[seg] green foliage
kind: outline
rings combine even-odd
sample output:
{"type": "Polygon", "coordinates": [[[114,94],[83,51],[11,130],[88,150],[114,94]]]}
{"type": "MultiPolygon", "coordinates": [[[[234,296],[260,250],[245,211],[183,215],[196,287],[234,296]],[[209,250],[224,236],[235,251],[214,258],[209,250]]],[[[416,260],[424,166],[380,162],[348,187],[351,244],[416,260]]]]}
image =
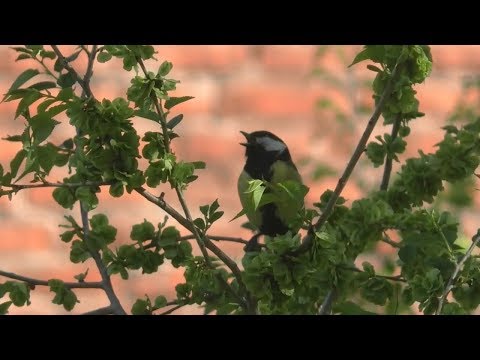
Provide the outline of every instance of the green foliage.
{"type": "MultiPolygon", "coordinates": [[[[442,314],[465,314],[474,311],[480,304],[480,263],[477,257],[469,257],[453,280],[453,273],[467,252],[459,240],[461,228],[455,215],[443,209],[444,204],[465,207],[471,206],[475,172],[480,162],[480,121],[477,108],[461,103],[444,128],[445,133],[435,152],[404,159],[386,191],[369,190],[369,195],[349,203],[340,196],[322,228],[311,228],[319,216],[324,215],[334,191],[326,189],[312,208],[305,208],[304,200],[309,188],[294,181],[272,184],[256,179],[249,183],[243,210],[234,218],[253,213],[264,205],[275,202],[280,216],[293,230],[273,238],[266,237],[260,250],[244,254],[240,276],[232,266],[214,257],[195,256],[191,243],[192,235],[182,236],[180,230],[164,221],[155,226],[148,220],[132,225],[129,242],[117,243],[117,230],[105,214],[97,213],[88,217],[89,232],[73,216],[67,215],[60,241],[70,244],[70,262],[81,263],[92,257],[110,275],[128,279],[131,271],[141,270],[143,274],[155,274],[166,261],[184,270],[185,282],[176,286],[176,298],[169,301],[163,296],[138,299],[131,308],[132,314],[152,314],[168,306],[202,305],[206,313],[229,314],[317,314],[331,288],[337,290],[332,312],[338,314],[405,313],[413,305],[426,314],[436,314],[443,300],[442,314]],[[386,267],[365,262],[358,268],[358,257],[374,250],[377,243],[383,240],[396,248],[386,267]],[[301,228],[308,231],[313,243],[305,252],[297,252],[302,243],[301,228]],[[385,240],[387,230],[395,232],[398,238],[395,242],[385,240]],[[442,298],[450,281],[452,297],[442,298]]],[[[16,143],[20,148],[6,169],[0,165],[0,195],[11,197],[27,187],[20,180],[30,178],[32,185],[52,186],[49,176],[54,167],[68,168],[68,176],[53,190],[53,199],[65,209],[72,210],[77,204],[87,211],[95,210],[99,204],[98,194],[104,186],[112,197],[121,197],[144,186],[155,188],[167,183],[180,194],[199,176],[197,171],[206,167],[203,161],[188,162],[179,158],[172,150],[172,141],[179,136],[175,131],[189,124],[182,114],[170,114],[171,110],[195,97],[170,95],[180,82],[172,78],[173,63],[162,59],[153,72],[147,70],[146,60],[156,60],[154,47],[142,45],[102,45],[92,59],[102,63],[118,58],[126,71],[135,70],[125,96],[114,99],[97,99],[83,88],[89,79],[80,80],[69,68],[75,60],[93,51],[81,46],[60,60],[47,46],[31,45],[12,48],[17,54],[16,61],[28,61],[40,67],[27,69],[16,78],[1,101],[16,103],[14,119],[21,119],[26,126],[21,133],[6,136],[4,140],[16,143]],[[76,136],[56,142],[53,135],[64,114],[76,136]],[[140,134],[135,125],[144,118],[157,128],[140,134]]],[[[392,131],[378,136],[365,147],[365,154],[376,169],[392,161],[399,162],[406,149],[412,121],[423,116],[414,86],[425,81],[432,69],[432,57],[428,46],[368,45],[352,61],[341,50],[336,53],[345,65],[364,62],[375,78],[371,84],[375,106],[379,105],[384,125],[392,126],[392,131]]],[[[11,307],[29,305],[32,287],[22,282],[8,281],[0,285],[0,314],[6,314],[11,307]]],[[[224,215],[217,200],[199,207],[201,216],[192,220],[197,232],[206,241],[212,225],[224,215]]],[[[79,299],[63,280],[51,279],[47,284],[55,295],[52,301],[71,311],[79,299]]],[[[317,102],[316,110],[323,114],[332,113],[346,132],[354,120],[328,95],[317,102]]],[[[318,67],[314,74],[338,89],[347,87],[341,78],[318,67]]],[[[326,163],[313,163],[312,176],[316,179],[335,173],[326,163]]],[[[480,88],[478,79],[470,79],[464,86],[465,92],[480,88]]],[[[353,104],[355,114],[371,114],[373,109],[362,109],[360,104],[353,104]]],[[[74,276],[79,282],[86,283],[87,271],[74,276]]],[[[317,53],[319,58],[326,53],[323,46],[317,53]]],[[[165,208],[163,195],[156,199],[165,208]]],[[[214,251],[221,259],[224,254],[214,251]]]]}
{"type": "Polygon", "coordinates": [[[66,287],[64,282],[60,280],[56,279],[52,279],[48,281],[48,286],[50,287],[50,291],[55,293],[55,297],[52,301],[53,304],[63,305],[64,309],[68,311],[72,310],[76,304],[80,302],[73,291],[67,287],[66,287]]]}

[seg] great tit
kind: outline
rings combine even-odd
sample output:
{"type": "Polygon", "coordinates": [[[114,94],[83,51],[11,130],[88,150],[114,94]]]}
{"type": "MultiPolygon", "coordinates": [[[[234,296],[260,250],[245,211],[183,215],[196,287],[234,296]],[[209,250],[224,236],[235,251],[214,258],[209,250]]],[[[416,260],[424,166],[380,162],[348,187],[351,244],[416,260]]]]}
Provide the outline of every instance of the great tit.
{"type": "MultiPolygon", "coordinates": [[[[238,182],[238,190],[241,203],[245,211],[248,198],[245,192],[248,188],[250,180],[255,179],[264,180],[272,184],[291,180],[296,181],[302,184],[302,179],[295,165],[292,160],[288,147],[279,137],[267,131],[257,131],[250,133],[242,131],[241,132],[247,141],[240,144],[246,148],[246,162],[242,172],[239,177],[238,182]]],[[[254,213],[246,211],[246,214],[249,221],[259,232],[252,238],[246,246],[244,251],[258,251],[258,236],[265,235],[272,237],[286,233],[289,229],[287,220],[275,203],[269,203],[259,207],[254,213]]],[[[264,195],[270,191],[267,186],[264,195]]]]}

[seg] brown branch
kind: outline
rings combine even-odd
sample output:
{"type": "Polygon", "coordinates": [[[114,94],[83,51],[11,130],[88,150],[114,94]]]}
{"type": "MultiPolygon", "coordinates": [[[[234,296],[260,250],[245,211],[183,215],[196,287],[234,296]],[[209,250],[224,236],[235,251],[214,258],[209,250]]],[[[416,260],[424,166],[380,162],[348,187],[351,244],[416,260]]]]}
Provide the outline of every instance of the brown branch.
{"type": "Polygon", "coordinates": [[[309,232],[302,243],[294,254],[298,255],[307,251],[310,249],[313,243],[314,236],[313,235],[315,231],[321,229],[326,222],[333,211],[334,207],[346,184],[358,161],[363,153],[369,138],[383,110],[384,104],[391,94],[393,87],[393,81],[396,76],[398,65],[398,60],[392,72],[392,73],[376,106],[375,110],[368,123],[362,136],[359,141],[355,150],[342,175],[339,180],[336,187],[325,208],[322,214],[314,225],[310,227],[309,232]]]}
{"type": "MultiPolygon", "coordinates": [[[[48,281],[46,280],[41,280],[32,278],[1,270],[0,271],[0,276],[24,282],[30,285],[41,286],[49,286],[48,281]]],[[[84,288],[82,289],[88,288],[92,289],[96,288],[103,289],[103,286],[102,282],[63,282],[65,287],[70,289],[79,288],[84,288]]]]}
{"type": "Polygon", "coordinates": [[[58,183],[46,182],[35,184],[12,184],[8,185],[15,191],[19,191],[24,189],[39,188],[58,187],[62,187],[75,188],[83,186],[99,186],[110,185],[110,182],[96,182],[89,181],[82,183],[58,183]]]}
{"type": "MultiPolygon", "coordinates": [[[[390,177],[391,175],[393,159],[387,156],[385,164],[384,171],[381,184],[380,186],[380,190],[385,190],[385,192],[388,188],[390,177]]],[[[391,136],[391,140],[392,142],[397,138],[401,123],[402,118],[401,114],[398,114],[395,119],[392,127],[391,136]]]]}
{"type": "MultiPolygon", "coordinates": [[[[89,78],[86,82],[84,78],[83,78],[72,68],[59,49],[56,45],[51,45],[52,48],[55,53],[62,63],[63,67],[73,76],[75,77],[76,82],[80,85],[87,96],[88,97],[94,97],[92,92],[89,86],[89,78]]],[[[90,63],[90,59],[89,57],[89,61],[90,63]]]]}
{"type": "MultiPolygon", "coordinates": [[[[395,276],[381,275],[375,274],[374,277],[381,278],[393,281],[404,282],[408,282],[400,275],[395,276]]],[[[351,271],[360,273],[364,273],[365,271],[362,270],[355,267],[343,266],[338,266],[339,268],[351,271]]]]}
{"type": "Polygon", "coordinates": [[[174,307],[159,314],[157,315],[166,315],[170,314],[175,311],[185,306],[187,304],[181,304],[174,306],[174,307]]]}
{"type": "Polygon", "coordinates": [[[100,308],[81,314],[82,315],[110,315],[114,313],[114,312],[111,306],[108,306],[100,308]]]}
{"type": "MultiPolygon", "coordinates": [[[[248,240],[247,240],[240,238],[224,236],[213,235],[209,235],[208,238],[215,241],[221,241],[232,242],[246,245],[247,243],[248,245],[248,240]]],[[[183,241],[194,240],[196,239],[194,235],[187,235],[179,238],[178,241],[183,241]]],[[[154,242],[150,242],[150,243],[143,246],[144,249],[148,249],[156,247],[158,245],[154,242]]],[[[264,246],[263,244],[259,244],[259,245],[264,246]]]]}
{"type": "Polygon", "coordinates": [[[386,233],[383,233],[383,237],[382,237],[381,241],[386,243],[392,246],[393,247],[397,248],[401,248],[402,246],[396,242],[391,239],[386,233]]]}
{"type": "Polygon", "coordinates": [[[447,284],[441,297],[440,297],[438,306],[436,311],[436,315],[440,315],[445,301],[448,295],[452,289],[459,273],[462,269],[465,263],[471,255],[474,249],[480,241],[480,229],[478,229],[476,234],[472,238],[472,243],[469,248],[465,254],[456,266],[454,271],[447,284]]]}
{"type": "MultiPolygon", "coordinates": [[[[165,114],[162,108],[161,103],[154,93],[153,95],[152,93],[152,99],[157,112],[160,116],[160,124],[162,128],[163,138],[165,148],[167,152],[170,152],[170,140],[168,134],[168,128],[166,123],[165,114]]],[[[148,80],[151,80],[147,70],[141,58],[137,57],[137,61],[141,68],[145,76],[148,80]]]]}
{"type": "MultiPolygon", "coordinates": [[[[96,264],[102,279],[102,286],[111,304],[112,311],[116,314],[127,315],[114,291],[107,269],[98,251],[92,247],[89,241],[89,227],[88,212],[84,202],[80,202],[80,208],[84,237],[88,250],[96,264]]],[[[80,85],[83,91],[81,96],[83,100],[87,97],[95,98],[94,97],[89,85],[91,76],[93,75],[93,65],[95,58],[96,46],[94,46],[88,57],[87,69],[83,78],[72,68],[56,45],[51,45],[52,49],[63,64],[64,68],[75,77],[76,82],[80,85]]],[[[75,151],[80,153],[81,149],[77,147],[75,151]]],[[[79,133],[79,129],[76,127],[77,137],[79,133]]]]}
{"type": "MultiPolygon", "coordinates": [[[[137,192],[149,201],[155,204],[176,220],[180,224],[185,228],[193,234],[195,226],[173,208],[165,202],[163,194],[159,197],[155,196],[142,187],[134,189],[137,192]]],[[[236,263],[227,255],[210,240],[208,236],[204,236],[203,239],[206,247],[211,251],[231,270],[237,281],[240,287],[245,294],[249,294],[249,293],[242,279],[242,274],[236,263]]],[[[237,299],[242,297],[236,296],[237,299]]]]}

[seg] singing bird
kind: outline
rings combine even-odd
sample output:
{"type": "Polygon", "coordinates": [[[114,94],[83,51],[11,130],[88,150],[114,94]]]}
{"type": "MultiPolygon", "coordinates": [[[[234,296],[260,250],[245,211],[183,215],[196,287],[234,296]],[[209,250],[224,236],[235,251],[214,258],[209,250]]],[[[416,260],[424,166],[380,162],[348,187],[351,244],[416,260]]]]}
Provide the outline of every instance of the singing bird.
{"type": "MultiPolygon", "coordinates": [[[[250,133],[240,131],[246,139],[245,143],[240,144],[246,148],[246,160],[245,165],[238,179],[238,190],[241,203],[246,212],[246,215],[249,221],[258,231],[245,247],[245,251],[254,251],[258,250],[258,236],[265,235],[272,237],[286,233],[289,229],[288,224],[292,211],[282,211],[274,202],[260,206],[254,211],[248,211],[248,198],[249,194],[245,193],[249,185],[249,181],[255,179],[264,180],[272,184],[283,182],[290,180],[296,181],[302,184],[302,179],[295,165],[292,160],[288,147],[279,137],[270,132],[261,130],[250,133]]],[[[271,190],[267,187],[264,194],[268,193],[271,190]]]]}

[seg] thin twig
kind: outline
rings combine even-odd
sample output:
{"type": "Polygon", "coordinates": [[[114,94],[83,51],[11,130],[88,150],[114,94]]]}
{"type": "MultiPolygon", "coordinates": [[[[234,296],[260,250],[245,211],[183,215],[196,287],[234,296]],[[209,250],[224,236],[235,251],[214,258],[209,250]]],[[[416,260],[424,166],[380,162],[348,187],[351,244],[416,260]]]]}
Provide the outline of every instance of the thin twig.
{"type": "MultiPolygon", "coordinates": [[[[380,186],[380,190],[385,190],[385,192],[388,188],[390,178],[392,169],[393,158],[389,158],[388,155],[385,164],[384,171],[381,184],[380,186]]],[[[398,114],[395,119],[392,127],[391,136],[391,140],[392,142],[397,138],[401,123],[402,118],[402,114],[398,114]]]]}
{"type": "MultiPolygon", "coordinates": [[[[197,226],[192,226],[193,231],[193,235],[194,235],[198,245],[205,260],[207,264],[210,268],[213,268],[210,258],[206,249],[205,244],[203,239],[200,235],[196,227],[197,226]]],[[[181,205],[184,211],[185,215],[185,216],[189,222],[193,224],[193,220],[192,218],[184,197],[183,192],[177,185],[176,190],[176,192],[181,205]]]]}
{"type": "Polygon", "coordinates": [[[51,45],[52,48],[55,53],[62,63],[63,67],[73,76],[75,77],[76,82],[80,85],[87,96],[88,97],[93,97],[93,95],[89,86],[88,85],[88,80],[87,82],[79,76],[79,74],[72,68],[59,49],[56,45],[51,45]]]}
{"type": "Polygon", "coordinates": [[[85,186],[99,186],[110,185],[110,182],[97,182],[87,181],[83,183],[58,183],[46,182],[35,184],[14,184],[8,185],[15,191],[17,191],[25,189],[38,188],[59,187],[74,188],[85,186]]]}
{"type": "MultiPolygon", "coordinates": [[[[393,281],[403,282],[407,282],[406,281],[401,275],[394,276],[382,275],[375,274],[374,277],[381,278],[393,281]]],[[[343,266],[337,266],[340,268],[347,270],[353,271],[354,272],[363,273],[366,272],[362,270],[355,267],[343,266]]]]}
{"type": "MultiPolygon", "coordinates": [[[[393,89],[393,81],[396,76],[399,63],[398,59],[382,94],[359,142],[339,181],[322,214],[314,225],[310,227],[305,239],[294,254],[299,255],[309,250],[313,244],[315,230],[319,230],[326,222],[333,211],[335,205],[357,163],[364,151],[368,140],[383,110],[384,104],[391,94],[393,89]]],[[[331,307],[337,291],[334,286],[327,295],[319,310],[320,315],[331,313],[331,307]]]]}
{"type": "Polygon", "coordinates": [[[324,300],[319,309],[319,315],[328,315],[331,313],[331,309],[333,302],[334,299],[336,295],[336,289],[332,288],[328,293],[324,300]]]}
{"type": "Polygon", "coordinates": [[[334,207],[346,184],[358,161],[363,153],[369,138],[383,110],[384,105],[386,101],[390,96],[393,88],[393,80],[395,79],[398,67],[398,60],[388,81],[373,113],[368,123],[362,136],[359,141],[355,150],[342,175],[339,180],[336,187],[325,208],[322,214],[314,225],[310,228],[308,233],[303,242],[294,254],[298,255],[307,251],[312,247],[314,237],[313,235],[315,231],[321,229],[326,222],[333,211],[334,207]]]}
{"type": "Polygon", "coordinates": [[[111,305],[109,306],[108,306],[100,308],[81,314],[82,315],[109,315],[114,314],[114,312],[111,305]]]}
{"type": "MultiPolygon", "coordinates": [[[[142,187],[134,189],[137,192],[149,201],[157,205],[176,220],[180,224],[193,234],[194,225],[190,222],[167,203],[165,201],[163,196],[157,197],[150,193],[142,187]]],[[[210,240],[206,235],[203,239],[207,248],[211,251],[231,270],[237,281],[240,287],[245,294],[249,294],[248,290],[243,282],[241,272],[236,263],[210,240]]],[[[237,294],[237,299],[240,298],[237,294]]]]}
{"type": "Polygon", "coordinates": [[[392,246],[393,247],[397,248],[401,248],[402,246],[396,242],[394,241],[384,232],[381,241],[386,243],[392,246]]]}
{"type": "Polygon", "coordinates": [[[469,248],[465,254],[456,266],[454,271],[448,282],[442,295],[439,300],[439,302],[436,313],[437,315],[441,313],[444,303],[448,295],[452,289],[456,280],[458,275],[462,269],[465,263],[471,255],[474,249],[480,241],[480,229],[478,229],[476,234],[472,238],[472,243],[469,248]]]}
{"type": "MultiPolygon", "coordinates": [[[[248,240],[247,240],[240,238],[224,236],[213,235],[209,235],[208,238],[215,241],[221,241],[232,242],[246,245],[247,243],[248,245],[248,240]]],[[[195,240],[195,236],[193,234],[184,236],[178,238],[178,241],[182,241],[195,240]]],[[[143,246],[144,249],[149,249],[157,246],[156,242],[151,242],[143,246]]],[[[263,244],[259,244],[259,245],[264,246],[263,244]]]]}
{"type": "MultiPolygon", "coordinates": [[[[0,276],[16,280],[22,281],[28,284],[38,286],[49,286],[48,281],[46,280],[41,280],[20,275],[11,272],[7,272],[0,269],[0,276]]],[[[102,282],[63,282],[65,287],[70,289],[79,288],[98,288],[102,289],[103,287],[102,282]]]]}
{"type": "Polygon", "coordinates": [[[159,314],[157,315],[166,315],[170,314],[175,311],[185,306],[187,304],[179,304],[174,307],[159,314]]]}
{"type": "MultiPolygon", "coordinates": [[[[170,152],[170,140],[168,134],[168,130],[165,117],[165,114],[162,108],[161,103],[154,93],[153,95],[152,93],[152,99],[157,112],[160,116],[160,124],[162,128],[163,138],[164,144],[166,151],[166,152],[170,152]]],[[[142,59],[137,57],[137,61],[141,68],[144,74],[147,79],[151,80],[147,70],[142,60],[142,59]]]]}

